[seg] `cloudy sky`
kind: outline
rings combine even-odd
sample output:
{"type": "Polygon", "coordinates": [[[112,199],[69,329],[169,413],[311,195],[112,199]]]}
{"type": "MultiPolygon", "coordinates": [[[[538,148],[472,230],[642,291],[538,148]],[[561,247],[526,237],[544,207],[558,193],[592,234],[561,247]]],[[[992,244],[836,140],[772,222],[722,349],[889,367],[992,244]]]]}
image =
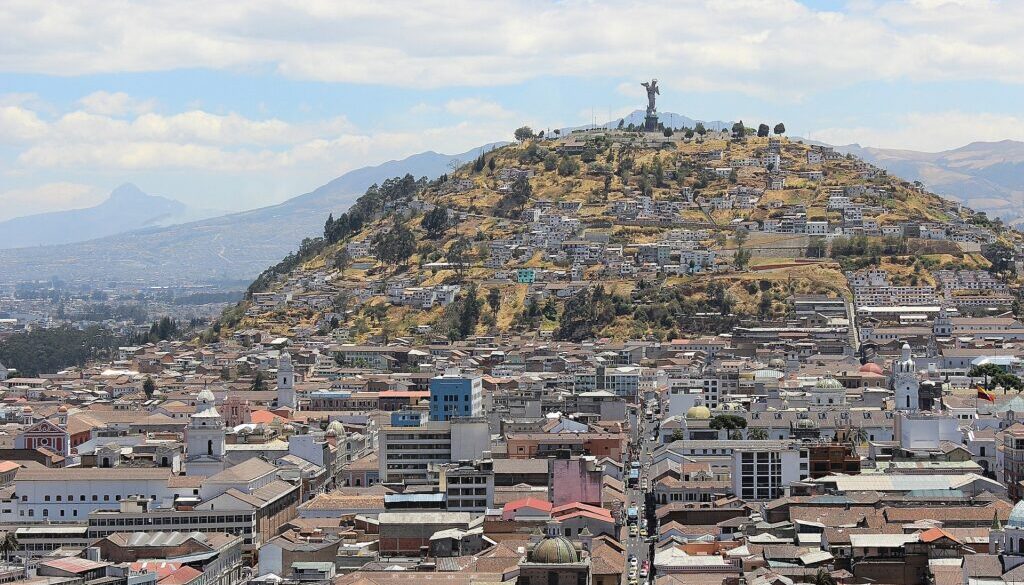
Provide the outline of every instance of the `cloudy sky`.
{"type": "Polygon", "coordinates": [[[454,153],[509,136],[523,122],[542,129],[612,119],[646,104],[640,80],[657,76],[663,89],[658,108],[700,119],[742,119],[748,123],[784,121],[790,133],[834,143],[931,150],[954,148],[976,140],[1024,139],[1024,35],[1024,2],[1013,0],[667,0],[557,1],[381,0],[366,2],[249,0],[234,3],[182,0],[60,2],[55,0],[6,0],[0,4],[0,217],[94,205],[119,183],[132,181],[148,192],[170,196],[197,207],[236,210],[268,205],[310,190],[348,170],[427,150],[454,153]]]}

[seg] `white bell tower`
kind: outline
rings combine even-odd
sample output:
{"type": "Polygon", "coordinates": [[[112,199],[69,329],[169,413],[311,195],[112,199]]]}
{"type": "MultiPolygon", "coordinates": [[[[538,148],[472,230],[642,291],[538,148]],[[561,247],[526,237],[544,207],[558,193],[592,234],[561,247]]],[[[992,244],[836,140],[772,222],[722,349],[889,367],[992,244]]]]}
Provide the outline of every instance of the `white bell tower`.
{"type": "Polygon", "coordinates": [[[196,410],[190,417],[189,424],[186,430],[186,458],[185,463],[186,475],[211,476],[225,469],[226,442],[224,421],[215,406],[215,397],[208,388],[204,388],[197,397],[196,410]]]}
{"type": "Polygon", "coordinates": [[[903,343],[900,360],[894,360],[892,367],[893,379],[893,387],[895,395],[895,407],[897,411],[916,412],[919,408],[919,382],[917,376],[916,367],[909,344],[903,343]]]}
{"type": "Polygon", "coordinates": [[[277,406],[280,407],[296,408],[296,396],[294,386],[294,370],[289,353],[285,352],[280,355],[277,373],[277,406]]]}

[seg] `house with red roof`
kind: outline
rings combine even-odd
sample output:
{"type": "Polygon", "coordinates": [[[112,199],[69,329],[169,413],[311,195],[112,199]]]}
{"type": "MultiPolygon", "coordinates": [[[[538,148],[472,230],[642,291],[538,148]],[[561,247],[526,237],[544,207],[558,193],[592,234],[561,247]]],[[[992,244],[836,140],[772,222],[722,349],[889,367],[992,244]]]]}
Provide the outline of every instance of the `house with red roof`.
{"type": "Polygon", "coordinates": [[[508,521],[520,520],[535,521],[550,519],[553,506],[549,501],[528,497],[507,503],[503,508],[502,515],[502,519],[508,521]]]}

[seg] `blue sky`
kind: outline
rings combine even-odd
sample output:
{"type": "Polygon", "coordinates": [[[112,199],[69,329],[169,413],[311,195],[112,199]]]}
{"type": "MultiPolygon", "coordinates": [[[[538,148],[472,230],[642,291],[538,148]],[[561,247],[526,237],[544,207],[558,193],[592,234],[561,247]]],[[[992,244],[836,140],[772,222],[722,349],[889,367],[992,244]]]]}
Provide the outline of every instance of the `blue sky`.
{"type": "Polygon", "coordinates": [[[830,142],[935,151],[977,140],[1024,139],[1022,124],[1024,42],[1015,27],[1024,20],[1024,3],[989,0],[805,0],[616,0],[612,2],[519,0],[492,3],[463,0],[356,3],[256,0],[235,4],[186,0],[139,3],[99,0],[87,6],[37,0],[11,0],[0,5],[0,218],[96,204],[119,183],[132,181],[148,192],[170,196],[196,207],[239,210],[275,203],[312,189],[350,169],[428,150],[457,153],[489,141],[505,139],[523,122],[539,128],[575,125],[619,116],[645,104],[640,80],[657,76],[663,89],[658,108],[700,119],[742,119],[748,123],[784,121],[790,133],[830,142]]]}

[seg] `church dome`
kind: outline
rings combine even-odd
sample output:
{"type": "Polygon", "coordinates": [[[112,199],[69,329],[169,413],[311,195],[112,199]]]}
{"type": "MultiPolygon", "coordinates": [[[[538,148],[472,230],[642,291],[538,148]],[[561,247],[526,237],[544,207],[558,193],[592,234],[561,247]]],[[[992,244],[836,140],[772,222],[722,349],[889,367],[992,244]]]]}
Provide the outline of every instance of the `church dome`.
{"type": "Polygon", "coordinates": [[[684,418],[689,419],[705,420],[711,418],[711,410],[705,406],[692,406],[686,413],[684,418]]]}
{"type": "Polygon", "coordinates": [[[566,564],[580,562],[579,554],[574,544],[568,539],[561,536],[546,538],[537,544],[531,552],[529,556],[529,561],[533,563],[556,564],[566,564]]]}
{"type": "Polygon", "coordinates": [[[204,387],[197,396],[197,402],[204,404],[211,404],[215,403],[215,397],[211,390],[207,387],[204,387]]]}
{"type": "Polygon", "coordinates": [[[771,358],[768,363],[769,368],[776,369],[784,369],[786,366],[786,361],[782,358],[771,358]]]}
{"type": "Polygon", "coordinates": [[[845,389],[842,384],[832,376],[824,376],[826,377],[819,378],[814,387],[814,390],[819,391],[841,391],[845,389]]]}
{"type": "Polygon", "coordinates": [[[1024,499],[1016,503],[1011,511],[1006,523],[1006,527],[1020,529],[1024,529],[1024,499]]]}
{"type": "Polygon", "coordinates": [[[808,418],[803,419],[798,419],[795,423],[794,427],[798,429],[807,430],[816,429],[818,426],[816,422],[808,418]]]}
{"type": "Polygon", "coordinates": [[[336,436],[340,436],[344,435],[344,426],[339,420],[335,420],[328,424],[326,431],[329,433],[333,432],[336,436]]]}
{"type": "Polygon", "coordinates": [[[873,362],[867,362],[859,368],[859,373],[869,373],[881,375],[883,374],[883,370],[879,365],[873,362]]]}
{"type": "Polygon", "coordinates": [[[57,412],[60,413],[64,413],[68,412],[68,409],[66,405],[62,405],[58,407],[57,412]]]}

